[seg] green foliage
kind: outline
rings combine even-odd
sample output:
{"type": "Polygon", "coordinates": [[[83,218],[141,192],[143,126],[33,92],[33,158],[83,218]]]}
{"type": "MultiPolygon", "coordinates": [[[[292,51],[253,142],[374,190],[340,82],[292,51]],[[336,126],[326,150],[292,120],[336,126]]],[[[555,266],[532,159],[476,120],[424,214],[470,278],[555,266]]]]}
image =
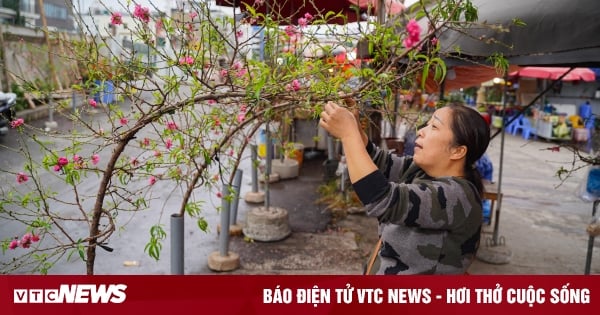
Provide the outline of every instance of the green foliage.
{"type": "Polygon", "coordinates": [[[152,258],[158,261],[160,258],[160,253],[162,249],[162,243],[167,235],[162,225],[153,225],[150,230],[150,238],[149,242],[145,245],[144,251],[152,258]]]}
{"type": "Polygon", "coordinates": [[[27,100],[26,102],[25,98],[25,94],[22,88],[18,85],[14,83],[11,84],[11,90],[13,94],[14,92],[17,96],[16,104],[13,110],[16,112],[23,110],[28,108],[27,100]]]}
{"type": "MultiPolygon", "coordinates": [[[[432,19],[422,25],[439,25],[446,21],[448,29],[466,27],[478,17],[470,1],[452,0],[417,9],[412,16],[400,16],[384,25],[372,22],[361,36],[368,44],[371,58],[358,65],[336,60],[332,51],[359,40],[328,30],[331,41],[321,43],[318,37],[288,18],[259,14],[250,5],[243,20],[213,16],[205,2],[194,2],[189,9],[198,16],[160,17],[163,33],[156,33],[157,28],[136,18],[127,28],[129,43],[91,36],[61,43],[71,52],[84,80],[71,87],[86,94],[86,101],[71,114],[66,103],[62,106],[68,129],[45,134],[33,128],[21,128],[22,146],[14,151],[21,153],[27,168],[6,171],[14,176],[24,171],[30,180],[4,193],[0,211],[28,230],[34,229],[49,236],[44,241],[54,241],[60,249],[53,252],[40,247],[35,250],[39,273],[47,272],[53,254],[59,256],[66,251],[92,266],[97,244],[105,244],[116,231],[123,232],[129,222],[122,215],[149,209],[157,217],[143,251],[158,261],[167,234],[160,222],[167,202],[178,204],[179,214],[194,218],[199,229],[207,232],[209,225],[203,215],[208,203],[218,211],[219,205],[198,201],[198,193],[214,192],[229,182],[241,162],[242,154],[260,126],[276,121],[285,127],[292,122],[293,113],[301,111],[307,117],[317,118],[327,101],[343,103],[344,99],[370,100],[374,108],[385,111],[395,90],[424,88],[425,81],[430,77],[439,82],[446,77],[446,65],[437,45],[430,45],[431,33],[409,50],[404,46],[407,19],[415,17],[432,19]],[[116,93],[125,97],[126,103],[93,104],[89,98],[106,88],[97,81],[114,83],[116,93]],[[71,192],[65,194],[60,187],[45,187],[48,176],[60,180],[71,192]],[[28,136],[41,151],[43,157],[37,160],[29,154],[28,136]],[[80,223],[90,230],[89,237],[71,235],[82,229],[68,229],[80,223]],[[240,32],[251,32],[250,22],[258,26],[264,33],[240,36],[240,32]],[[263,44],[264,59],[252,58],[258,46],[257,42],[263,44]],[[164,186],[177,192],[162,200],[164,186]],[[307,56],[313,47],[323,55],[307,56]],[[155,40],[165,45],[154,45],[155,40]]],[[[52,81],[35,79],[21,85],[24,91],[47,97],[54,88],[52,81]]],[[[328,191],[329,202],[336,207],[348,207],[357,201],[354,195],[328,191]]],[[[310,24],[324,28],[329,20],[343,17],[339,12],[330,12],[314,17],[310,24]]],[[[223,198],[232,203],[234,196],[231,189],[223,198]]],[[[282,130],[276,130],[275,139],[285,139],[282,130]]],[[[3,251],[7,250],[10,239],[1,241],[3,251]]],[[[505,69],[499,55],[495,64],[505,69]]],[[[361,112],[368,110],[359,102],[361,112]]],[[[33,256],[24,255],[21,259],[26,260],[33,256]]]]}

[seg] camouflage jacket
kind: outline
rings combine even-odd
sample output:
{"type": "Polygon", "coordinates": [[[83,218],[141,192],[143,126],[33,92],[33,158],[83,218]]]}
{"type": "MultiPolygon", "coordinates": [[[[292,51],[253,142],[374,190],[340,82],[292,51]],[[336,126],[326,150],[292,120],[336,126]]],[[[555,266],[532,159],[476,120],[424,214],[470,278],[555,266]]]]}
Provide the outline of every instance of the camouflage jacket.
{"type": "Polygon", "coordinates": [[[382,245],[377,258],[377,274],[464,274],[473,259],[479,243],[482,218],[482,209],[480,196],[473,184],[463,178],[453,177],[432,178],[414,164],[412,157],[398,157],[376,147],[371,142],[366,149],[379,169],[353,184],[354,189],[364,205],[368,216],[378,217],[379,225],[379,234],[382,240],[382,245]]]}

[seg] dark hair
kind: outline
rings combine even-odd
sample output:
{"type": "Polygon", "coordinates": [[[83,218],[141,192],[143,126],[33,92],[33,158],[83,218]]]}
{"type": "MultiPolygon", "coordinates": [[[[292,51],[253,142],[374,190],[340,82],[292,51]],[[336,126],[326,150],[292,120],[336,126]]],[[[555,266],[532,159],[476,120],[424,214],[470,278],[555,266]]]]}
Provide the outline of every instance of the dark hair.
{"type": "Polygon", "coordinates": [[[480,113],[473,109],[460,104],[452,103],[446,106],[452,110],[452,122],[450,126],[454,136],[454,144],[458,146],[463,145],[467,147],[465,163],[465,178],[475,185],[480,194],[483,192],[483,185],[481,176],[475,166],[475,164],[482,156],[486,152],[490,139],[490,130],[487,123],[480,113]]]}

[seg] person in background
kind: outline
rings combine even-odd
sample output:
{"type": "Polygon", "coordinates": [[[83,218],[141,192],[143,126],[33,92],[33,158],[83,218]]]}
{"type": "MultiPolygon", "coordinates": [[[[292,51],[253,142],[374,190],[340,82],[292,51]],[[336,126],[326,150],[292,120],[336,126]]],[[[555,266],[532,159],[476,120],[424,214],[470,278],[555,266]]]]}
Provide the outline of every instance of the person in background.
{"type": "MultiPolygon", "coordinates": [[[[482,157],[476,162],[476,167],[481,176],[483,180],[489,182],[493,182],[493,166],[492,162],[487,153],[484,153],[482,157]]],[[[483,224],[491,224],[491,200],[487,199],[482,200],[483,220],[483,224]]]]}
{"type": "Polygon", "coordinates": [[[345,153],[350,180],[355,191],[364,205],[368,216],[377,217],[379,224],[379,233],[382,245],[377,254],[376,273],[384,275],[399,274],[464,274],[475,256],[479,243],[482,220],[482,210],[481,195],[484,187],[474,163],[486,152],[490,137],[488,126],[479,113],[468,107],[452,104],[436,110],[427,124],[417,132],[413,156],[398,157],[375,146],[359,126],[357,111],[353,112],[330,101],[321,113],[320,125],[333,136],[340,139],[345,153]]]}

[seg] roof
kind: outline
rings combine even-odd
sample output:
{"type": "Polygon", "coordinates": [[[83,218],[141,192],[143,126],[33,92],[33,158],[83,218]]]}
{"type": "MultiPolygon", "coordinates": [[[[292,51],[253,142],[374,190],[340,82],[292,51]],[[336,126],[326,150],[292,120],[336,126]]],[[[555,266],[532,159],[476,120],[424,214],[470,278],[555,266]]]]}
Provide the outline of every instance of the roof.
{"type": "Polygon", "coordinates": [[[456,47],[460,47],[460,57],[483,62],[489,56],[496,52],[502,53],[513,64],[524,66],[529,65],[596,67],[600,67],[600,10],[600,6],[597,0],[505,0],[501,1],[493,0],[471,0],[478,9],[478,20],[489,24],[498,23],[507,28],[509,32],[488,28],[471,28],[466,35],[458,31],[446,30],[439,37],[445,52],[456,55],[456,47]],[[525,22],[525,26],[517,26],[512,22],[516,19],[525,22]]]}

